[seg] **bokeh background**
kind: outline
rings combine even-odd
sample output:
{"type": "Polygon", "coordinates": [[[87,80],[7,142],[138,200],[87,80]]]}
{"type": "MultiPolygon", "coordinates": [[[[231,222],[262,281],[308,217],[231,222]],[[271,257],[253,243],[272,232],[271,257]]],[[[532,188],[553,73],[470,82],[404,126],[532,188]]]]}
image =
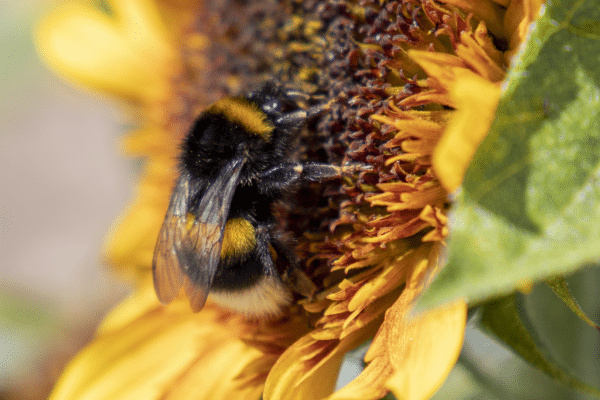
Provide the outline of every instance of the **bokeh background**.
{"type": "MultiPolygon", "coordinates": [[[[44,68],[35,51],[32,34],[36,22],[53,7],[54,2],[24,2],[20,0],[1,0],[0,5],[0,178],[0,399],[45,399],[54,381],[70,357],[93,336],[94,329],[105,313],[129,292],[130,288],[116,277],[102,262],[101,249],[106,234],[130,200],[140,161],[121,157],[118,141],[126,129],[127,116],[116,101],[74,87],[44,68]]],[[[515,357],[506,349],[477,330],[472,322],[468,330],[463,352],[448,381],[436,395],[436,399],[586,399],[590,397],[560,386],[515,357]]],[[[543,329],[542,339],[560,363],[586,382],[600,386],[600,339],[598,333],[580,321],[544,286],[538,285],[523,302],[524,310],[534,327],[543,329]]],[[[571,287],[585,312],[600,323],[600,270],[597,266],[588,268],[570,278],[571,287]]],[[[348,356],[341,372],[339,386],[360,373],[364,346],[348,356]]]]}
{"type": "Polygon", "coordinates": [[[45,399],[49,388],[69,356],[90,338],[96,325],[105,312],[127,293],[128,288],[102,266],[100,255],[104,236],[131,196],[135,175],[136,161],[123,158],[119,154],[118,139],[122,132],[122,117],[117,104],[75,88],[45,69],[35,51],[32,34],[36,22],[53,6],[53,2],[27,2],[20,0],[1,0],[0,5],[0,142],[0,388],[6,398],[45,399]]]}

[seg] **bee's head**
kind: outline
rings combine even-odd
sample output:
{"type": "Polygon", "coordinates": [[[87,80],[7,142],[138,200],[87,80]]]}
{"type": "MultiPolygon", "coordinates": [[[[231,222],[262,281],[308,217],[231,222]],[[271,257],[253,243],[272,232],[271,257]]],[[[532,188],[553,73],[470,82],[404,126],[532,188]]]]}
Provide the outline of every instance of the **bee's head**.
{"type": "Polygon", "coordinates": [[[275,122],[281,117],[299,110],[300,108],[298,102],[293,96],[291,91],[273,82],[267,82],[262,87],[248,95],[248,99],[258,105],[260,108],[271,121],[275,122]]]}
{"type": "Polygon", "coordinates": [[[318,105],[310,105],[311,100],[315,100],[311,96],[301,91],[281,85],[271,81],[264,84],[257,90],[249,94],[247,98],[258,106],[261,110],[280,132],[292,133],[303,127],[308,121],[322,114],[326,111],[327,105],[322,104],[318,105]]]}

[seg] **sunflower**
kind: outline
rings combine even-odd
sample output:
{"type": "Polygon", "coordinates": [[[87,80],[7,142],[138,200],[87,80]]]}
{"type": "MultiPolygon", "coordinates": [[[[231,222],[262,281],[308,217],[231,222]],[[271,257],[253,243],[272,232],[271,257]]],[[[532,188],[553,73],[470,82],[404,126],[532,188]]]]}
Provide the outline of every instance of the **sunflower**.
{"type": "Polygon", "coordinates": [[[462,345],[467,309],[463,300],[417,315],[412,305],[442,267],[450,193],[459,186],[468,163],[493,120],[506,70],[540,7],[540,1],[397,0],[379,1],[220,1],[200,3],[170,0],[108,0],[95,4],[73,2],[52,12],[37,28],[39,54],[58,73],[84,87],[121,98],[140,123],[122,142],[125,153],[145,160],[135,199],[110,235],[105,252],[110,265],[136,283],[135,292],[106,317],[92,342],[70,362],[51,395],[51,400],[118,398],[204,399],[379,399],[391,391],[400,399],[429,398],[442,383],[456,361],[462,345]],[[297,192],[288,205],[275,211],[283,227],[297,240],[296,253],[320,290],[314,302],[297,301],[280,320],[250,321],[210,303],[198,314],[192,314],[184,296],[167,306],[159,304],[152,289],[151,272],[152,255],[173,186],[178,145],[197,115],[221,97],[246,93],[269,79],[294,86],[330,107],[302,136],[297,157],[333,163],[358,162],[372,167],[339,183],[314,185],[297,192]],[[348,385],[333,392],[343,355],[371,338],[363,372],[348,385]]]}

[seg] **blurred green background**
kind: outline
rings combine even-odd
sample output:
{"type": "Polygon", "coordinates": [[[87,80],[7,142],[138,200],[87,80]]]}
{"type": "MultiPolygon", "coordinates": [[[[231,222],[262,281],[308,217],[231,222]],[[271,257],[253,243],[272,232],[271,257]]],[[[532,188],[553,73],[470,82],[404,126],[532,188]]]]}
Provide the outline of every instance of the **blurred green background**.
{"type": "MultiPolygon", "coordinates": [[[[118,139],[124,130],[122,124],[125,119],[114,102],[75,88],[44,68],[36,55],[32,38],[35,22],[52,8],[53,2],[36,3],[13,0],[5,0],[0,3],[0,140],[0,253],[0,399],[44,399],[67,360],[92,337],[94,328],[108,309],[127,293],[128,289],[103,266],[99,256],[103,239],[115,219],[130,199],[136,172],[136,162],[122,157],[118,150],[118,139]]],[[[585,399],[589,397],[556,384],[518,359],[503,347],[476,329],[476,315],[469,324],[463,352],[457,365],[434,399],[585,399]]],[[[559,363],[589,384],[600,386],[600,334],[575,317],[548,288],[538,284],[531,294],[522,298],[523,310],[559,363]]],[[[569,279],[572,290],[584,311],[596,322],[600,322],[600,268],[586,268],[569,279]]],[[[347,356],[338,382],[342,385],[360,372],[365,346],[347,356]]]]}

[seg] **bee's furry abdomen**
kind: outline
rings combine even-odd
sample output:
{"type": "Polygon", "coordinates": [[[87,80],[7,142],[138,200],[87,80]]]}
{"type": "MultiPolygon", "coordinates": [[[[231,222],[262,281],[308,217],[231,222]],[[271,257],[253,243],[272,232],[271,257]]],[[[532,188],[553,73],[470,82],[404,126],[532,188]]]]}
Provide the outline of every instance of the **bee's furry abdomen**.
{"type": "Polygon", "coordinates": [[[246,256],[256,248],[256,229],[249,220],[242,218],[232,218],[230,217],[226,224],[223,234],[221,253],[221,260],[223,261],[239,259],[246,256]]]}
{"type": "Polygon", "coordinates": [[[282,281],[278,276],[272,276],[262,275],[259,280],[252,285],[234,290],[220,290],[214,287],[211,291],[211,299],[218,304],[242,314],[250,318],[271,318],[276,317],[282,314],[284,309],[291,304],[293,297],[289,286],[282,281]]]}
{"type": "Polygon", "coordinates": [[[259,247],[261,243],[266,246],[265,232],[271,228],[263,223],[258,229],[253,226],[250,221],[239,217],[230,219],[226,226],[221,254],[221,260],[211,287],[210,298],[218,304],[252,318],[265,317],[274,317],[281,314],[284,308],[290,304],[293,298],[289,285],[283,282],[279,272],[265,267],[265,263],[270,263],[263,258],[271,254],[262,254],[259,247]]]}
{"type": "Polygon", "coordinates": [[[239,218],[230,219],[226,226],[220,262],[212,283],[212,290],[233,291],[255,285],[265,273],[263,261],[258,253],[257,239],[256,230],[249,221],[239,218]],[[234,236],[237,236],[235,243],[231,242],[234,236]]]}

